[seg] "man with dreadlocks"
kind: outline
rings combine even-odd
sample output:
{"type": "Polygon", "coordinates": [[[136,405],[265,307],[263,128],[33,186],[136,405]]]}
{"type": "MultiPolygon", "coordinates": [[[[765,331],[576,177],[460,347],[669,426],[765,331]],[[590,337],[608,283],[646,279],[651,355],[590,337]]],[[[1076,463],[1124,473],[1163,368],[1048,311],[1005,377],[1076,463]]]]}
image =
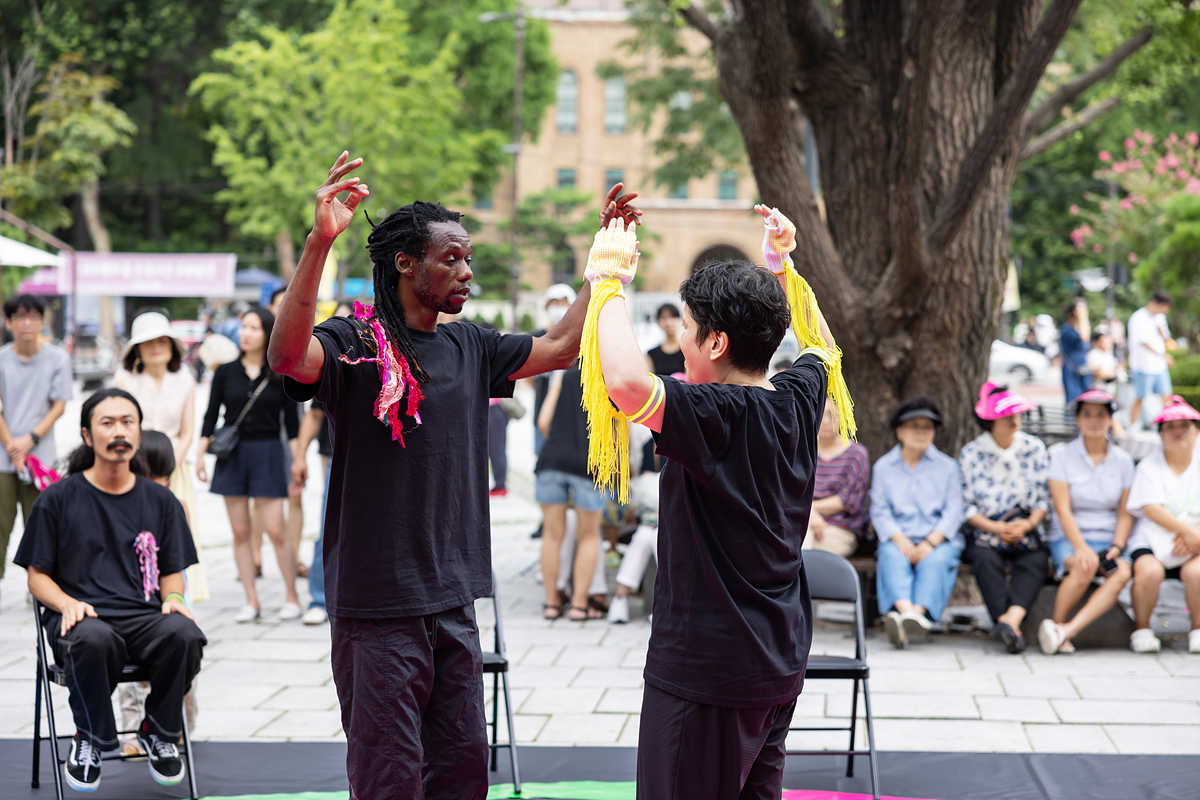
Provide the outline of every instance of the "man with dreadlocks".
{"type": "MultiPolygon", "coordinates": [[[[315,303],[323,265],[336,236],[345,230],[369,189],[349,174],[363,163],[342,152],[317,192],[315,222],[281,306],[268,353],[271,368],[286,376],[285,387],[296,401],[316,397],[325,407],[335,436],[325,524],[324,556],[327,608],[331,623],[332,665],[348,742],[347,768],[352,798],[483,798],[487,791],[487,748],[481,676],[482,660],[472,602],[492,592],[487,471],[488,398],[511,396],[516,379],[570,366],[576,358],[589,294],[586,288],[561,321],[542,336],[502,335],[467,322],[437,323],[439,313],[458,314],[469,296],[471,243],[458,214],[434,203],[414,202],[388,214],[367,237],[375,288],[375,308],[357,306],[354,318],[333,318],[314,328],[315,303]]],[[[615,186],[600,216],[635,221],[639,213],[615,186]]]]}

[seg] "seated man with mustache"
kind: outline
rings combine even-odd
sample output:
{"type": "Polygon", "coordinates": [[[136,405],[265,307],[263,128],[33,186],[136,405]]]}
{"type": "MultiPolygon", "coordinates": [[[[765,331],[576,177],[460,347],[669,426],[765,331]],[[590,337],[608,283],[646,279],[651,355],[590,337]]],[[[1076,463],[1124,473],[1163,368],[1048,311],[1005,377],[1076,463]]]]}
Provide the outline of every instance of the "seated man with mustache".
{"type": "Polygon", "coordinates": [[[100,783],[100,752],[118,747],[111,697],[125,663],[137,663],[148,670],[151,689],[137,737],[147,755],[151,777],[161,785],[179,784],[186,771],[177,746],[183,727],[182,701],[200,667],[205,638],[183,602],[184,569],[198,561],[182,505],[167,488],[133,473],[130,465],[141,439],[142,410],[131,394],[119,389],[102,389],[83,402],[81,417],[83,445],[71,455],[69,476],[45,489],[35,502],[14,562],[28,570],[28,589],[46,608],[42,618],[56,661],[66,672],[76,732],[64,770],[66,782],[77,791],[95,791],[100,783]]]}

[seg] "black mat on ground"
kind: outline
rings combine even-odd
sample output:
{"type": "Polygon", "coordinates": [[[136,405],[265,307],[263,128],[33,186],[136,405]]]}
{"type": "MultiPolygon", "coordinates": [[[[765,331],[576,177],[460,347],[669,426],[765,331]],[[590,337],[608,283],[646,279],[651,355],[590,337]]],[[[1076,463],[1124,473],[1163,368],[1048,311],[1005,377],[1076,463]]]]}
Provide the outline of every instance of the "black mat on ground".
{"type": "MultiPolygon", "coordinates": [[[[1200,758],[1193,756],[1160,756],[888,752],[878,754],[884,794],[948,800],[1056,800],[1063,798],[1088,798],[1092,800],[1197,800],[1200,783],[1200,758]]],[[[201,797],[336,790],[345,788],[343,745],[323,743],[201,743],[195,746],[201,797]]],[[[636,752],[631,748],[599,747],[529,747],[520,749],[522,779],[532,782],[583,780],[630,781],[635,775],[636,752]]],[[[855,779],[844,778],[845,759],[830,757],[790,757],[785,776],[785,788],[867,792],[866,759],[858,759],[855,779]]],[[[28,740],[0,739],[0,800],[45,800],[55,795],[48,764],[43,760],[41,789],[30,788],[31,746],[28,740]]],[[[152,783],[143,762],[105,762],[101,789],[89,797],[149,800],[186,796],[186,784],[169,791],[152,783]]],[[[493,776],[493,783],[509,782],[507,763],[502,756],[500,771],[493,776]]],[[[80,797],[67,787],[67,797],[80,797]]]]}

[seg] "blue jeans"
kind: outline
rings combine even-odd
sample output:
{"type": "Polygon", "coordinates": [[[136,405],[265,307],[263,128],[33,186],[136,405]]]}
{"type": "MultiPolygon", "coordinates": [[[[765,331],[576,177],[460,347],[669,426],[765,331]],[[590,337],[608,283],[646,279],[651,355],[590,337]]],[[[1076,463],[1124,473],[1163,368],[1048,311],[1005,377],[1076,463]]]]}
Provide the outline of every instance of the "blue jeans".
{"type": "Polygon", "coordinates": [[[935,547],[933,551],[914,567],[891,540],[879,543],[877,555],[877,588],[879,613],[885,614],[892,610],[897,600],[907,600],[926,609],[931,619],[935,622],[941,617],[954,585],[962,552],[962,545],[954,540],[949,540],[935,547]]]}
{"type": "Polygon", "coordinates": [[[314,547],[314,551],[308,577],[309,591],[311,598],[309,608],[319,607],[324,609],[326,605],[323,568],[323,539],[326,505],[330,482],[330,471],[327,469],[323,495],[321,513],[321,531],[314,547]]]}

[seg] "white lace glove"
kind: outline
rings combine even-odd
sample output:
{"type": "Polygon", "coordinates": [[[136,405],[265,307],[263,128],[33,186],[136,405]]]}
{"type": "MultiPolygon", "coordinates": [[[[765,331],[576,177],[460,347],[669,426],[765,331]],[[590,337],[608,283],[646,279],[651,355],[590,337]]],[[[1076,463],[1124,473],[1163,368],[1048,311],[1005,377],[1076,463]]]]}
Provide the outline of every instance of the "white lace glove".
{"type": "Polygon", "coordinates": [[[631,282],[636,274],[639,257],[636,224],[631,224],[627,229],[622,219],[616,217],[608,225],[597,232],[590,250],[584,277],[594,285],[597,280],[616,279],[626,286],[631,282]]]}

